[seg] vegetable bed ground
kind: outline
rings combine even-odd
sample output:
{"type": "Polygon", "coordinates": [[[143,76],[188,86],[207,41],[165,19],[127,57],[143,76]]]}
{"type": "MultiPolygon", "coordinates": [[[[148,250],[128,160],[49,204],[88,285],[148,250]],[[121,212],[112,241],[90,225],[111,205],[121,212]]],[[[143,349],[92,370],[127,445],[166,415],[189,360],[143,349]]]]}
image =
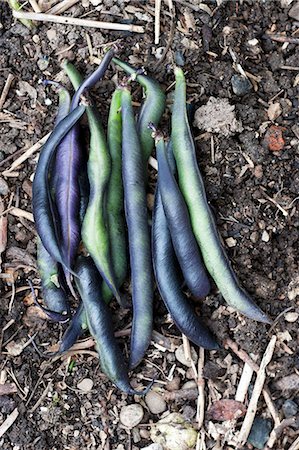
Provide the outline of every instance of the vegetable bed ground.
{"type": "MultiPolygon", "coordinates": [[[[299,46],[295,43],[286,44],[264,37],[265,32],[290,36],[298,29],[299,18],[290,18],[288,1],[266,2],[245,1],[239,2],[206,2],[206,10],[215,11],[212,19],[205,10],[194,11],[175,1],[174,35],[170,36],[171,21],[166,1],[162,8],[160,44],[155,46],[153,34],[154,2],[118,1],[103,0],[103,13],[97,13],[88,1],[79,2],[66,13],[76,17],[89,13],[87,17],[105,21],[119,21],[124,10],[127,18],[146,27],[145,35],[126,35],[121,57],[137,67],[144,65],[166,90],[173,82],[172,59],[183,65],[188,83],[188,94],[196,108],[206,104],[210,97],[225,98],[235,107],[237,119],[241,121],[243,130],[228,136],[195,129],[199,163],[216,220],[230,259],[242,284],[273,320],[278,318],[269,334],[269,326],[248,320],[226,307],[215,287],[199,309],[220,342],[230,338],[259,363],[272,335],[278,336],[275,351],[267,370],[267,383],[282,421],[287,399],[296,401],[299,388],[298,327],[299,297],[298,247],[299,207],[299,169],[298,76],[299,46]],[[256,87],[243,97],[232,93],[231,78],[236,73],[229,47],[244,70],[253,76],[256,87]],[[281,111],[273,123],[283,128],[284,148],[279,152],[271,152],[266,144],[265,130],[269,130],[274,111],[281,111]],[[161,65],[157,57],[168,42],[171,48],[161,65]],[[276,106],[269,109],[271,99],[276,106]]],[[[41,358],[31,344],[20,350],[33,334],[40,349],[46,350],[61,338],[64,326],[51,324],[32,304],[26,279],[30,276],[36,286],[39,281],[35,262],[36,242],[33,224],[16,209],[8,214],[8,241],[2,255],[0,319],[3,328],[0,383],[17,383],[18,392],[0,396],[0,425],[16,409],[20,415],[0,439],[1,449],[139,449],[150,445],[150,424],[158,422],[161,414],[153,415],[142,399],[129,397],[118,392],[101,372],[90,339],[77,353],[65,358],[50,360],[41,358]],[[145,411],[141,423],[131,430],[124,428],[119,419],[121,407],[139,402],[145,411]],[[94,385],[84,384],[79,382],[91,378],[94,385]]],[[[9,74],[15,76],[0,115],[0,171],[8,170],[15,159],[52,129],[57,105],[57,94],[38,83],[43,78],[63,80],[60,64],[64,57],[70,58],[83,73],[90,73],[96,66],[89,61],[89,40],[96,56],[102,56],[104,44],[123,37],[121,33],[42,23],[32,33],[13,19],[6,3],[0,5],[0,92],[9,74]]],[[[178,361],[175,351],[182,341],[156,294],[155,315],[156,345],[151,345],[146,358],[132,376],[133,382],[146,384],[156,374],[159,393],[166,398],[167,411],[178,412],[196,428],[196,398],[179,400],[177,392],[187,381],[194,380],[192,371],[178,361]],[[174,383],[167,379],[174,364],[174,383]]],[[[230,349],[205,353],[206,406],[219,399],[233,399],[244,364],[230,349]]],[[[17,176],[0,177],[1,208],[16,207],[31,213],[31,180],[36,164],[36,153],[17,169],[17,176]]],[[[114,86],[111,69],[105,79],[93,93],[105,122],[114,86]]],[[[226,424],[205,415],[206,449],[215,448],[217,437],[222,440],[226,424]]],[[[127,349],[130,312],[119,312],[114,303],[116,327],[127,349]]],[[[288,449],[298,436],[299,424],[285,428],[273,448],[288,449]]],[[[275,426],[262,396],[258,405],[257,416],[270,419],[271,429],[275,426]]],[[[149,205],[153,203],[155,171],[151,169],[149,205]]],[[[135,102],[141,101],[141,93],[136,85],[135,102]]]]}

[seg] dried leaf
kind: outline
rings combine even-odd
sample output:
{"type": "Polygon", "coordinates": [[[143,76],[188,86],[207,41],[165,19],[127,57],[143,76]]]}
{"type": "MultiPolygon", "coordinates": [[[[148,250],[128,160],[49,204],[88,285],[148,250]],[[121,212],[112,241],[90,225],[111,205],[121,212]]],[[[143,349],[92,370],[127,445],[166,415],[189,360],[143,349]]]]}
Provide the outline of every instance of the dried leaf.
{"type": "Polygon", "coordinates": [[[208,411],[208,415],[212,420],[219,421],[234,420],[239,418],[245,415],[246,411],[246,407],[240,402],[234,400],[228,399],[224,399],[215,402],[208,411]]]}
{"type": "Polygon", "coordinates": [[[34,304],[34,299],[32,294],[30,291],[30,293],[26,295],[23,299],[23,302],[25,306],[29,306],[34,304]]]}
{"type": "Polygon", "coordinates": [[[10,341],[5,347],[7,351],[10,356],[19,356],[22,352],[24,348],[25,341],[23,340],[17,342],[15,341],[10,341]]]}
{"type": "Polygon", "coordinates": [[[29,328],[35,328],[38,326],[42,325],[44,322],[44,320],[48,320],[48,316],[38,307],[33,305],[28,307],[24,316],[23,317],[23,321],[25,325],[29,328]]]}
{"type": "Polygon", "coordinates": [[[25,96],[26,98],[28,95],[31,100],[30,104],[32,108],[35,108],[37,99],[37,93],[36,89],[27,82],[20,80],[18,84],[19,88],[16,92],[18,96],[25,96]]]}

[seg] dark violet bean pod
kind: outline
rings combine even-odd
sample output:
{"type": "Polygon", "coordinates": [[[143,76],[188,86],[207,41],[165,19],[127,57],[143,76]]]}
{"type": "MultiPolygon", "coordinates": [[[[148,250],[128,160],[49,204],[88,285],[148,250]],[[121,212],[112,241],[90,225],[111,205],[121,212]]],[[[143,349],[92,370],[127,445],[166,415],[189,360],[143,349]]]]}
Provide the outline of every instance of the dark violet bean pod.
{"type": "Polygon", "coordinates": [[[122,121],[122,176],[124,189],[125,205],[125,212],[128,230],[132,286],[133,316],[131,339],[130,368],[137,366],[142,359],[151,341],[153,316],[153,289],[151,256],[150,235],[148,226],[147,203],[143,160],[139,142],[131,100],[131,95],[127,88],[123,88],[121,101],[122,121]]]}
{"type": "Polygon", "coordinates": [[[75,344],[77,340],[84,332],[87,328],[87,321],[83,303],[81,302],[72,318],[70,323],[63,336],[59,348],[59,354],[67,351],[75,344]]]}
{"type": "MultiPolygon", "coordinates": [[[[62,253],[69,267],[72,267],[80,240],[80,226],[78,218],[78,206],[79,202],[78,195],[78,184],[77,177],[78,167],[81,167],[81,151],[79,139],[79,126],[77,123],[64,138],[57,148],[54,164],[50,179],[51,190],[53,199],[52,214],[56,221],[56,227],[59,232],[62,253]]],[[[58,83],[44,79],[44,85],[55,85],[59,90],[59,107],[55,122],[55,126],[70,112],[70,97],[68,91],[58,83]]],[[[69,272],[64,270],[67,283],[73,296],[77,297],[72,286],[69,272]]]]}
{"type": "Polygon", "coordinates": [[[60,281],[61,275],[61,271],[58,264],[54,261],[45,248],[38,237],[37,248],[37,263],[40,276],[43,296],[44,301],[48,309],[60,313],[69,313],[70,311],[67,294],[60,281]]]}
{"type": "MultiPolygon", "coordinates": [[[[111,48],[105,55],[97,69],[90,75],[83,82],[80,86],[76,91],[73,97],[71,105],[71,109],[74,109],[79,103],[81,95],[87,90],[91,89],[104,75],[115,53],[115,49],[111,48]]],[[[74,79],[71,79],[72,83],[74,79]]]]}
{"type": "MultiPolygon", "coordinates": [[[[63,139],[57,150],[54,169],[55,191],[55,203],[58,211],[61,240],[60,244],[64,258],[67,263],[68,267],[72,267],[74,263],[75,258],[80,241],[80,223],[79,219],[80,203],[80,196],[79,175],[82,162],[82,151],[80,143],[80,129],[79,124],[76,124],[63,139]]],[[[69,287],[71,284],[67,270],[65,274],[69,287]]]]}
{"type": "MultiPolygon", "coordinates": [[[[89,197],[90,188],[87,173],[87,163],[85,159],[83,154],[81,160],[81,165],[78,178],[80,196],[79,217],[81,226],[83,221],[85,215],[88,203],[89,197]]],[[[62,65],[62,67],[68,76],[72,84],[74,89],[77,91],[83,81],[83,77],[81,75],[72,63],[67,60],[65,60],[62,65]]],[[[88,111],[89,106],[87,106],[88,111]]]]}
{"type": "Polygon", "coordinates": [[[79,277],[75,281],[86,311],[87,321],[90,332],[95,340],[102,370],[108,377],[119,389],[128,394],[135,395],[145,395],[151,386],[150,384],[144,391],[136,391],[131,387],[128,376],[128,368],[122,353],[114,335],[114,329],[109,308],[101,297],[101,286],[102,280],[91,258],[79,257],[75,269],[78,273],[79,277]]]}
{"type": "Polygon", "coordinates": [[[54,310],[49,309],[38,302],[31,280],[28,280],[28,281],[31,291],[35,305],[41,309],[49,318],[55,322],[59,322],[64,323],[69,321],[70,319],[70,313],[69,308],[67,312],[61,312],[61,313],[54,310]]]}
{"type": "Polygon", "coordinates": [[[209,294],[210,288],[210,284],[198,247],[197,242],[193,234],[187,207],[168,162],[164,141],[162,133],[156,133],[156,154],[158,162],[158,176],[159,190],[162,200],[163,205],[175,252],[185,280],[188,287],[194,296],[198,298],[202,298],[209,294]]]}
{"type": "MultiPolygon", "coordinates": [[[[107,144],[105,135],[97,109],[93,106],[86,107],[90,131],[90,147],[89,158],[87,164],[88,177],[90,189],[89,200],[82,226],[82,239],[85,246],[92,257],[99,271],[120,304],[122,303],[118,290],[116,278],[114,273],[110,250],[110,240],[109,231],[106,221],[106,197],[106,193],[111,171],[111,160],[107,144]]],[[[97,70],[80,85],[73,99],[72,105],[76,105],[75,98],[77,93],[93,86],[104,74],[114,53],[113,49],[106,54],[97,70]]],[[[81,77],[75,67],[71,63],[66,62],[63,67],[70,78],[74,86],[77,87],[81,77]]]]}
{"type": "Polygon", "coordinates": [[[181,290],[181,282],[177,272],[175,252],[172,244],[171,237],[163,207],[159,190],[159,183],[156,189],[152,226],[152,243],[153,263],[155,276],[158,288],[163,301],[178,329],[194,343],[207,349],[217,349],[219,347],[214,337],[202,320],[195,314],[194,307],[191,302],[181,290]]]}
{"type": "Polygon", "coordinates": [[[145,167],[154,147],[154,140],[151,131],[148,127],[148,123],[153,123],[157,129],[161,118],[165,109],[165,105],[166,97],[159,84],[149,76],[138,73],[140,72],[128,64],[122,61],[117,58],[113,58],[113,62],[123,69],[127,74],[136,76],[136,80],[145,89],[145,98],[139,112],[137,120],[137,129],[143,154],[144,163],[145,167]]]}
{"type": "Polygon", "coordinates": [[[227,303],[248,317],[255,320],[267,323],[271,323],[271,321],[263,311],[258,307],[244,290],[240,286],[220,241],[216,226],[208,204],[203,181],[197,164],[195,148],[193,139],[188,122],[186,110],[186,83],[182,69],[176,67],[175,72],[176,83],[172,116],[172,127],[171,138],[173,147],[173,151],[177,165],[179,186],[186,202],[189,212],[193,231],[201,251],[205,265],[227,303]]]}
{"type": "Polygon", "coordinates": [[[74,274],[60,249],[60,245],[55,227],[51,209],[51,195],[48,180],[48,176],[50,171],[50,167],[57,147],[63,138],[80,118],[85,110],[85,106],[80,105],[57,125],[51,134],[45,145],[43,146],[37,166],[33,183],[32,208],[37,232],[40,237],[43,244],[48,252],[56,262],[60,263],[68,270],[74,274]]]}

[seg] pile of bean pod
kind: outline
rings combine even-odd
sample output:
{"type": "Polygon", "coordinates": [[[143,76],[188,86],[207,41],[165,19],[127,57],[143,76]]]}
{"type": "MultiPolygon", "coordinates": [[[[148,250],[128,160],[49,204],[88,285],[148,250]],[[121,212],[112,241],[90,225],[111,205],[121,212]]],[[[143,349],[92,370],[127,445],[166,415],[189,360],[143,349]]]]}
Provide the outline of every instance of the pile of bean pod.
{"type": "Polygon", "coordinates": [[[40,155],[33,183],[33,210],[38,238],[37,256],[43,292],[44,310],[55,321],[70,322],[60,343],[59,353],[67,351],[87,327],[95,340],[102,370],[117,387],[126,393],[143,395],[150,386],[143,391],[135,391],[130,385],[128,372],[139,364],[148,348],[152,336],[154,279],[164,303],[178,329],[194,343],[207,349],[218,349],[219,345],[206,325],[195,313],[192,298],[202,299],[209,294],[211,277],[228,304],[248,317],[268,324],[271,320],[260,310],[239,284],[220,241],[212,214],[208,204],[202,178],[197,164],[195,148],[188,120],[186,101],[186,83],[182,69],[175,67],[175,87],[171,118],[171,133],[167,141],[157,127],[165,109],[165,94],[156,81],[117,58],[113,48],[107,52],[98,68],[84,81],[73,64],[65,61],[63,68],[70,79],[75,92],[72,98],[64,87],[57,85],[59,94],[59,108],[54,128],[40,155]],[[123,308],[127,306],[120,289],[130,272],[133,313],[129,363],[125,359],[115,338],[109,302],[114,297],[123,308]],[[99,113],[90,99],[89,90],[102,78],[112,60],[127,74],[113,94],[110,107],[107,130],[103,127],[99,113]],[[148,160],[155,148],[158,165],[158,173],[151,227],[147,208],[148,160]],[[130,87],[136,81],[144,89],[144,99],[136,118],[133,110],[130,87]],[[89,150],[86,150],[79,121],[83,114],[87,115],[89,130],[89,150]],[[74,297],[73,304],[79,305],[71,315],[70,294],[74,297]],[[192,296],[186,295],[186,288],[192,296]]]}

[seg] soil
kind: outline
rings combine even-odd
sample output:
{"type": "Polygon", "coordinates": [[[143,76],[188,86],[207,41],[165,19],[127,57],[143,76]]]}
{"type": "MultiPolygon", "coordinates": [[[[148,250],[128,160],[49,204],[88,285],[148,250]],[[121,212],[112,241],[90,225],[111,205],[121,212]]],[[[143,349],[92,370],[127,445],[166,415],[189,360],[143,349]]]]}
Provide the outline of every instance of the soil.
{"type": "MultiPolygon", "coordinates": [[[[287,314],[299,312],[298,232],[299,222],[299,171],[298,78],[299,44],[276,42],[265,35],[270,32],[276,35],[298,36],[299,19],[289,18],[290,2],[268,1],[205,1],[205,8],[187,8],[183,2],[175,1],[174,33],[171,39],[171,21],[166,2],[162,3],[160,44],[155,47],[153,34],[154,2],[119,1],[79,2],[64,14],[107,21],[122,21],[143,25],[147,29],[144,35],[88,29],[64,25],[41,23],[32,32],[14,20],[6,2],[0,5],[0,92],[10,72],[15,77],[0,115],[0,171],[7,170],[18,156],[52,129],[57,108],[56,92],[39,83],[44,78],[62,81],[70,87],[60,68],[61,60],[67,57],[86,75],[96,68],[90,61],[86,33],[90,38],[95,56],[102,57],[104,44],[121,39],[123,46],[121,57],[137,66],[144,66],[167,90],[171,102],[172,62],[183,66],[188,83],[188,97],[195,109],[208,103],[210,97],[228,99],[242,125],[242,131],[227,135],[195,129],[198,161],[218,228],[240,282],[260,306],[275,322],[269,334],[269,326],[247,319],[226,306],[216,287],[200,306],[200,312],[221,343],[229,337],[259,362],[273,333],[278,337],[275,352],[268,368],[267,379],[275,405],[282,420],[282,407],[286,399],[298,400],[298,382],[293,390],[278,388],[275,382],[291,374],[299,374],[298,339],[298,319],[287,314]],[[279,152],[270,152],[266,132],[272,125],[267,112],[271,103],[279,103],[280,113],[272,123],[283,128],[284,148],[279,152]],[[252,88],[241,97],[233,93],[231,79],[238,71],[229,48],[252,82],[252,88]],[[157,59],[169,42],[171,48],[162,62],[157,59]]],[[[153,415],[140,397],[133,398],[119,392],[102,373],[92,347],[86,355],[81,353],[58,359],[43,359],[31,344],[16,356],[16,344],[24,343],[36,333],[35,342],[44,351],[58,341],[66,327],[48,321],[31,305],[27,281],[29,276],[37,286],[39,281],[36,265],[36,238],[33,224],[25,218],[8,214],[8,241],[2,257],[0,320],[2,332],[1,380],[17,384],[17,393],[0,396],[0,425],[16,407],[20,415],[0,440],[1,449],[139,449],[149,445],[150,424],[158,421],[161,415],[153,415]],[[136,402],[142,405],[145,413],[140,425],[130,431],[120,424],[119,415],[122,406],[136,402]],[[93,379],[93,387],[87,394],[76,386],[85,378],[93,379]],[[13,342],[10,353],[6,345],[13,342]]],[[[164,336],[171,349],[163,352],[159,346],[151,345],[145,359],[132,375],[132,385],[146,385],[154,375],[162,396],[170,382],[167,376],[175,363],[174,376],[179,378],[177,389],[193,377],[192,372],[176,360],[173,350],[181,344],[181,337],[166,312],[157,293],[155,301],[155,330],[164,336]]],[[[243,365],[238,357],[224,349],[206,353],[205,373],[207,407],[217,398],[233,398],[243,365]]],[[[36,153],[17,169],[17,176],[2,177],[0,194],[5,209],[12,205],[31,213],[31,183],[37,160],[36,153]]],[[[93,94],[105,122],[114,85],[112,78],[116,70],[109,68],[105,80],[94,89],[93,94]]],[[[167,400],[167,410],[180,413],[196,427],[196,400],[167,400]]],[[[298,426],[286,427],[273,448],[288,449],[298,435],[298,426]]],[[[114,303],[113,308],[117,331],[130,326],[130,311],[120,312],[114,303]]],[[[257,416],[272,419],[261,397],[257,416]]],[[[208,433],[205,438],[206,449],[216,448],[215,437],[208,433]]],[[[141,93],[136,84],[135,101],[141,101],[141,93]]],[[[167,114],[164,123],[164,132],[169,131],[167,114]]],[[[121,339],[127,353],[127,337],[121,339]]],[[[151,169],[151,182],[155,180],[155,171],[151,169]]],[[[204,423],[208,430],[208,417],[204,423]]]]}

